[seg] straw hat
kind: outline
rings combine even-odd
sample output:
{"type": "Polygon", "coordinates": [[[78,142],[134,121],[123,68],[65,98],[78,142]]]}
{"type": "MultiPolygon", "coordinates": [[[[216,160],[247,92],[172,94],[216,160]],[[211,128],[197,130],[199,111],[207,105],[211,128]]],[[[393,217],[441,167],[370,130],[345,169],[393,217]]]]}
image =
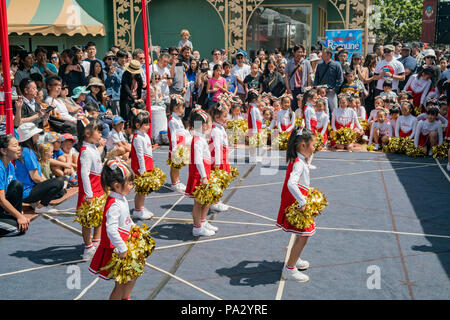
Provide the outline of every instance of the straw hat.
{"type": "Polygon", "coordinates": [[[21,142],[27,141],[35,135],[40,133],[44,130],[38,128],[33,122],[26,122],[28,123],[24,123],[17,128],[17,132],[19,137],[18,141],[21,142]]]}
{"type": "Polygon", "coordinates": [[[127,64],[125,66],[125,70],[126,70],[132,74],[140,74],[142,70],[140,62],[136,60],[132,60],[127,64]]]}
{"type": "Polygon", "coordinates": [[[89,82],[86,88],[87,89],[92,86],[94,86],[105,87],[103,82],[97,77],[92,77],[89,81],[89,82]]]}
{"type": "Polygon", "coordinates": [[[316,53],[311,53],[309,56],[310,63],[311,62],[321,60],[316,53]]]}

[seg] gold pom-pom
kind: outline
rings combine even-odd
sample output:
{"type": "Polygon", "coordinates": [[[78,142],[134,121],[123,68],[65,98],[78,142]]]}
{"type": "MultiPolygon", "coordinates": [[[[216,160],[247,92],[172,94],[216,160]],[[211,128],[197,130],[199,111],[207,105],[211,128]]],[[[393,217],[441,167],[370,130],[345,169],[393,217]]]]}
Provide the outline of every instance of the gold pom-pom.
{"type": "Polygon", "coordinates": [[[175,169],[179,169],[189,164],[190,160],[190,149],[188,146],[182,145],[177,145],[177,147],[173,150],[171,154],[171,158],[167,160],[167,164],[171,167],[175,169]]]}
{"type": "Polygon", "coordinates": [[[221,189],[224,190],[229,186],[232,180],[232,176],[227,172],[224,170],[218,169],[214,169],[216,170],[212,170],[210,176],[210,180],[214,181],[218,181],[218,183],[221,189]]]}
{"type": "Polygon", "coordinates": [[[261,131],[255,134],[254,134],[250,137],[249,138],[249,144],[250,146],[258,148],[262,146],[266,146],[267,144],[268,134],[267,130],[261,130],[261,131]]]}
{"type": "Polygon", "coordinates": [[[303,127],[303,119],[300,117],[299,117],[295,119],[295,126],[303,127]]]}
{"type": "Polygon", "coordinates": [[[439,158],[444,159],[448,157],[448,151],[450,146],[450,142],[446,141],[443,142],[445,143],[438,145],[436,145],[432,147],[432,154],[433,158],[439,158]]]}
{"type": "Polygon", "coordinates": [[[227,122],[226,129],[229,140],[231,143],[236,144],[241,140],[245,140],[245,137],[248,131],[248,124],[247,120],[242,119],[244,120],[231,120],[227,122]]]}
{"type": "Polygon", "coordinates": [[[422,112],[420,111],[422,111],[420,107],[421,106],[416,106],[418,107],[414,107],[414,112],[416,116],[419,116],[422,112]]]}
{"type": "Polygon", "coordinates": [[[410,156],[411,157],[425,157],[426,155],[426,154],[425,150],[421,147],[420,146],[416,148],[413,144],[412,146],[409,146],[406,150],[406,155],[410,156]]]}
{"type": "Polygon", "coordinates": [[[93,198],[91,203],[89,204],[85,202],[81,204],[81,205],[76,211],[76,217],[72,222],[78,222],[81,226],[89,228],[101,226],[103,217],[105,203],[108,196],[110,192],[105,192],[101,197],[93,198]]]}
{"type": "Polygon", "coordinates": [[[414,141],[406,137],[405,138],[399,137],[391,137],[387,145],[383,147],[383,151],[389,153],[398,153],[402,154],[407,152],[407,150],[411,150],[411,148],[414,148],[414,141]]]}
{"type": "Polygon", "coordinates": [[[126,283],[142,275],[145,271],[145,267],[146,259],[151,255],[155,248],[155,242],[151,237],[147,226],[144,223],[143,226],[135,225],[130,229],[130,233],[126,242],[127,250],[128,248],[127,255],[124,259],[118,257],[117,253],[113,253],[110,261],[100,270],[105,270],[109,271],[108,277],[113,279],[121,284],[126,283]]]}
{"type": "Polygon", "coordinates": [[[152,171],[148,171],[141,175],[136,177],[134,180],[134,187],[135,193],[143,195],[147,195],[152,192],[160,189],[164,184],[166,179],[166,175],[164,173],[160,168],[154,167],[152,171]]]}
{"type": "Polygon", "coordinates": [[[239,171],[238,167],[230,166],[230,169],[231,181],[234,181],[239,175],[240,174],[239,171]]]}
{"type": "Polygon", "coordinates": [[[369,144],[365,145],[367,151],[373,151],[374,149],[374,144],[369,144]]]}
{"type": "Polygon", "coordinates": [[[223,190],[221,187],[221,181],[216,177],[211,177],[209,180],[207,185],[200,185],[195,188],[193,195],[196,201],[203,205],[210,205],[218,202],[223,195],[223,190]]]}
{"type": "Polygon", "coordinates": [[[335,131],[331,131],[330,134],[330,138],[338,144],[339,144],[343,145],[352,143],[356,141],[357,136],[355,131],[350,128],[344,127],[335,131]]]}
{"type": "Polygon", "coordinates": [[[277,138],[278,145],[278,149],[281,150],[287,150],[287,147],[290,136],[290,133],[284,132],[280,132],[278,135],[278,140],[277,138]]]}
{"type": "Polygon", "coordinates": [[[289,223],[295,227],[299,229],[304,229],[309,227],[314,222],[313,218],[319,215],[324,210],[328,203],[324,194],[315,188],[310,188],[308,195],[306,198],[306,206],[304,211],[300,211],[298,207],[298,202],[296,201],[290,206],[286,210],[286,217],[289,223]]]}
{"type": "Polygon", "coordinates": [[[323,147],[324,138],[321,132],[316,132],[316,140],[314,148],[315,148],[315,152],[320,151],[323,147]]]}
{"type": "Polygon", "coordinates": [[[368,121],[363,119],[360,119],[358,120],[361,126],[363,131],[366,133],[370,132],[369,131],[370,126],[369,125],[368,121]]]}

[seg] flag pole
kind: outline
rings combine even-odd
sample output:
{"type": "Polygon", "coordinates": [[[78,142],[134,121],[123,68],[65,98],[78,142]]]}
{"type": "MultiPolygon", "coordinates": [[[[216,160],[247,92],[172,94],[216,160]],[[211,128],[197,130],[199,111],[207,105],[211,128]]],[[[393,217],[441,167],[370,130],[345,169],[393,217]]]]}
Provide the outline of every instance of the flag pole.
{"type": "Polygon", "coordinates": [[[6,0],[0,0],[0,46],[2,57],[2,62],[4,89],[4,97],[5,101],[4,112],[6,116],[6,134],[14,134],[13,116],[12,101],[11,87],[10,64],[9,50],[8,31],[6,0]]]}
{"type": "MultiPolygon", "coordinates": [[[[147,3],[146,5],[147,0],[141,0],[142,12],[142,17],[143,39],[144,45],[145,63],[146,85],[147,90],[146,99],[146,108],[149,113],[151,119],[152,119],[151,112],[151,105],[150,82],[150,74],[149,67],[150,63],[149,56],[149,46],[148,37],[147,14],[147,3]]],[[[150,123],[150,128],[148,134],[151,140],[152,136],[152,123],[150,123]]]]}

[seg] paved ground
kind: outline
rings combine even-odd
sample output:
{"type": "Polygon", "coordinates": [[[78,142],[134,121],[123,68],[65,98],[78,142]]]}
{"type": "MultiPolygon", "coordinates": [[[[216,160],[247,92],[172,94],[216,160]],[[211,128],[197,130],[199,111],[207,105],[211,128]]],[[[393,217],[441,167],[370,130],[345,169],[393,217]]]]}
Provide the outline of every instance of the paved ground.
{"type": "MultiPolygon", "coordinates": [[[[290,235],[279,230],[275,225],[286,167],[283,153],[271,155],[271,164],[253,165],[245,163],[242,150],[234,150],[233,155],[241,175],[224,194],[224,201],[232,207],[228,212],[211,213],[209,217],[220,230],[213,238],[193,238],[191,212],[194,201],[165,187],[148,197],[145,205],[155,213],[153,220],[145,222],[153,228],[157,248],[147,261],[147,271],[136,283],[130,299],[175,299],[179,300],[228,299],[263,300],[322,299],[450,299],[450,179],[444,165],[445,161],[438,162],[432,158],[413,159],[406,156],[377,153],[320,152],[315,155],[314,164],[319,168],[311,172],[311,186],[317,187],[326,194],[330,206],[316,220],[318,230],[308,243],[301,257],[310,261],[309,282],[301,284],[281,280],[281,271],[293,239],[290,235]]],[[[53,216],[42,215],[34,219],[26,235],[14,238],[0,238],[0,299],[107,299],[114,282],[101,280],[87,272],[89,263],[82,260],[83,245],[80,233],[80,225],[73,223],[76,199],[72,197],[60,205],[61,213],[53,216]]],[[[155,164],[168,173],[166,146],[154,151],[155,164]]],[[[187,181],[187,168],[182,169],[182,181],[187,181]]]]}

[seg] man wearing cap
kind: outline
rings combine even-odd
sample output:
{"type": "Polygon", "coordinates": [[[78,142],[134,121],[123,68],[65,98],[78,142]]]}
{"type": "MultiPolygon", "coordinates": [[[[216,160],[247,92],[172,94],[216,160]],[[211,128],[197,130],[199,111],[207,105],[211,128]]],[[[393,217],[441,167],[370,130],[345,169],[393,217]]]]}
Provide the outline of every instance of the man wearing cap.
{"type": "Polygon", "coordinates": [[[401,56],[398,60],[403,64],[405,71],[405,80],[399,82],[399,90],[403,90],[403,89],[409,78],[412,74],[414,74],[417,68],[417,60],[410,55],[411,51],[412,50],[410,46],[406,45],[402,47],[401,52],[401,56]]]}
{"type": "Polygon", "coordinates": [[[413,42],[411,45],[411,56],[416,59],[417,63],[417,66],[420,67],[423,63],[423,61],[424,57],[421,51],[421,47],[420,43],[416,42],[413,42]]]}
{"type": "Polygon", "coordinates": [[[248,74],[250,74],[251,69],[249,65],[245,63],[244,64],[246,55],[243,53],[246,51],[238,51],[235,57],[236,61],[236,65],[232,67],[231,73],[236,77],[238,84],[237,94],[243,102],[244,100],[245,102],[245,92],[244,83],[243,81],[248,74]]]}
{"type": "Polygon", "coordinates": [[[312,85],[311,75],[313,71],[310,63],[308,60],[304,59],[305,49],[301,44],[294,46],[293,51],[293,57],[287,63],[285,69],[285,82],[286,92],[293,96],[293,100],[291,105],[293,112],[298,108],[297,99],[297,95],[301,93],[305,87],[312,85]]]}
{"type": "Polygon", "coordinates": [[[394,58],[394,49],[395,49],[393,45],[385,45],[383,51],[384,58],[382,61],[378,62],[375,68],[374,73],[373,79],[377,81],[377,85],[375,91],[375,96],[379,95],[383,90],[383,84],[386,79],[392,79],[392,91],[398,93],[398,88],[399,82],[405,80],[405,70],[403,64],[394,58]]]}

